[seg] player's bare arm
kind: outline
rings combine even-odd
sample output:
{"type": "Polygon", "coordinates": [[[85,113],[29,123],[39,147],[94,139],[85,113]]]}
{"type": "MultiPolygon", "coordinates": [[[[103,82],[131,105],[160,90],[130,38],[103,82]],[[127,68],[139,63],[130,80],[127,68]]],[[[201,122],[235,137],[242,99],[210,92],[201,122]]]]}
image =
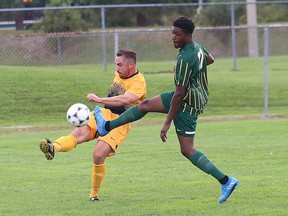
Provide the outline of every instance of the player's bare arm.
{"type": "Polygon", "coordinates": [[[106,97],[102,98],[97,96],[97,95],[93,93],[89,93],[87,96],[88,101],[91,102],[99,103],[110,106],[121,106],[128,105],[132,103],[137,101],[139,99],[138,96],[134,95],[133,93],[127,92],[123,95],[116,96],[110,97],[106,97]]]}
{"type": "Polygon", "coordinates": [[[163,142],[166,142],[167,138],[167,133],[170,127],[172,121],[174,117],[177,113],[181,106],[182,102],[183,99],[185,95],[185,91],[186,87],[184,86],[176,86],[176,89],[171,102],[171,106],[162,129],[161,128],[160,137],[163,142]]]}
{"type": "Polygon", "coordinates": [[[209,65],[213,63],[215,62],[213,61],[215,61],[213,56],[209,53],[206,57],[207,66],[208,65],[209,65]]]}

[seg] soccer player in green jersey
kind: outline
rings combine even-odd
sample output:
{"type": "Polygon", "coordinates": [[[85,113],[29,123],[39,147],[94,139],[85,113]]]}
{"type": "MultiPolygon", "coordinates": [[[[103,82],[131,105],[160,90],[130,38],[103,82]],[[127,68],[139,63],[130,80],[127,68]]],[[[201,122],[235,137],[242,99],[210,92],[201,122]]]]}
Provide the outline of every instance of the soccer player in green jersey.
{"type": "Polygon", "coordinates": [[[194,147],[194,137],[196,129],[198,115],[202,113],[207,105],[208,97],[207,65],[214,63],[214,58],[204,47],[192,39],[192,35],[195,28],[194,23],[189,19],[185,17],[180,17],[173,22],[172,35],[172,39],[175,48],[179,49],[179,52],[174,70],[174,82],[176,87],[174,91],[164,92],[157,96],[143,101],[139,104],[126,111],[114,120],[108,121],[104,119],[99,106],[95,106],[94,114],[98,127],[98,135],[103,136],[113,129],[130,122],[135,121],[143,117],[149,112],[153,112],[168,113],[163,127],[160,133],[160,137],[164,143],[167,139],[167,133],[173,120],[180,145],[181,153],[197,167],[201,170],[217,179],[222,186],[222,194],[218,201],[220,203],[225,202],[231,194],[238,184],[238,180],[224,174],[201,152],[194,147]]]}

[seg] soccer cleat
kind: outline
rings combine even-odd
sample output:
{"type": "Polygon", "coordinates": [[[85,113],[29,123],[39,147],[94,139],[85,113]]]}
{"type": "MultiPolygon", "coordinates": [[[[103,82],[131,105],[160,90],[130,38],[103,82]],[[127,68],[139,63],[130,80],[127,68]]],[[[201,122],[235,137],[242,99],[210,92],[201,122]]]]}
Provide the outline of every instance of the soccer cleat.
{"type": "Polygon", "coordinates": [[[47,159],[48,160],[52,160],[54,157],[54,147],[50,140],[47,138],[43,140],[42,139],[39,146],[41,151],[44,153],[47,159]]]}
{"type": "Polygon", "coordinates": [[[223,185],[222,186],[222,194],[219,200],[218,201],[220,204],[226,201],[229,197],[238,184],[238,180],[234,178],[230,177],[228,177],[229,179],[227,183],[223,185]]]}
{"type": "Polygon", "coordinates": [[[98,127],[97,131],[99,136],[104,136],[108,134],[108,132],[105,128],[106,121],[103,117],[101,110],[99,106],[96,106],[94,110],[94,117],[97,123],[97,127],[98,127]]]}
{"type": "Polygon", "coordinates": [[[91,196],[90,201],[100,201],[99,197],[97,196],[93,197],[92,198],[91,196]]]}

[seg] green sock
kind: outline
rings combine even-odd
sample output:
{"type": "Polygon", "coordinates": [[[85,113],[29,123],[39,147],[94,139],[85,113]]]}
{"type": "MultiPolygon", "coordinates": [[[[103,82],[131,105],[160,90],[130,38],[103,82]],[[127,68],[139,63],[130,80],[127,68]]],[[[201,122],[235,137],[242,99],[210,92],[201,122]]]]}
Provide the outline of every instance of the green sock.
{"type": "Polygon", "coordinates": [[[128,123],[131,122],[141,119],[145,114],[143,114],[138,110],[138,106],[134,106],[127,110],[123,113],[117,118],[113,120],[109,121],[110,125],[109,129],[111,130],[120,126],[128,123]]]}
{"type": "Polygon", "coordinates": [[[225,177],[225,175],[209,160],[202,152],[198,151],[197,151],[190,157],[190,161],[197,167],[203,171],[208,174],[210,174],[219,181],[221,179],[225,177]]]}

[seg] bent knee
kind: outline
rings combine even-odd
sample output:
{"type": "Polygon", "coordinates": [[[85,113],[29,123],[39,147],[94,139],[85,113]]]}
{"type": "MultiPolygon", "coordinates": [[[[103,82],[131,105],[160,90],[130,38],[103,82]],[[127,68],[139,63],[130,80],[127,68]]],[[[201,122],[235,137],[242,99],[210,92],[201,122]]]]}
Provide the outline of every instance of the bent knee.
{"type": "Polygon", "coordinates": [[[76,128],[74,129],[71,134],[76,138],[78,144],[92,140],[90,138],[90,130],[91,130],[89,126],[85,125],[87,126],[76,128]]]}
{"type": "Polygon", "coordinates": [[[181,150],[181,154],[185,157],[189,159],[190,155],[189,152],[183,150],[182,152],[181,150]]]}
{"type": "Polygon", "coordinates": [[[147,99],[143,100],[139,105],[138,103],[138,108],[140,112],[147,112],[149,110],[150,104],[149,105],[150,99],[147,99]]]}
{"type": "Polygon", "coordinates": [[[94,151],[93,154],[93,159],[98,161],[104,158],[104,156],[102,152],[98,151],[94,151]]]}
{"type": "Polygon", "coordinates": [[[197,149],[192,148],[190,149],[181,149],[181,154],[188,159],[193,155],[196,150],[197,149]]]}
{"type": "Polygon", "coordinates": [[[105,162],[106,154],[102,153],[104,152],[98,151],[94,151],[93,154],[93,160],[94,164],[103,164],[105,162]]]}
{"type": "Polygon", "coordinates": [[[95,164],[102,164],[104,163],[106,158],[113,150],[110,145],[109,146],[106,142],[99,140],[93,152],[93,160],[95,164]]]}

